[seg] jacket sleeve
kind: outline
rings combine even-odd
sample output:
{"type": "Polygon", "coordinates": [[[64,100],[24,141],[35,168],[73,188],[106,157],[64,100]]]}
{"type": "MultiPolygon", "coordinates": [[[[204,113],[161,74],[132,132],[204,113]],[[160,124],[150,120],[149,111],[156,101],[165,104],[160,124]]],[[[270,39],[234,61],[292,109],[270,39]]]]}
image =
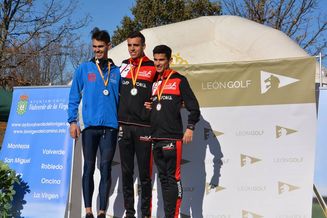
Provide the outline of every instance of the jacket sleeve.
{"type": "Polygon", "coordinates": [[[81,66],[75,71],[69,96],[68,113],[68,123],[73,122],[78,120],[78,108],[82,97],[83,83],[82,67],[81,66]]]}
{"type": "Polygon", "coordinates": [[[185,105],[186,109],[190,112],[188,116],[188,125],[192,125],[194,127],[195,124],[199,121],[200,113],[199,104],[189,84],[187,80],[184,76],[182,76],[181,81],[180,88],[182,100],[183,100],[185,105]]]}

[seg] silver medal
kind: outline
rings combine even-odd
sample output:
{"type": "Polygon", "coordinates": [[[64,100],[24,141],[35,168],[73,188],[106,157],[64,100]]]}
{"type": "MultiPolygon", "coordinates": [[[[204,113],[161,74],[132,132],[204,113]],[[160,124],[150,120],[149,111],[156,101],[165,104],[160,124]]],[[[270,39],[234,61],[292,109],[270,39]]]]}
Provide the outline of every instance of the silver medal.
{"type": "Polygon", "coordinates": [[[159,111],[160,111],[162,106],[161,103],[158,103],[156,106],[156,110],[159,111]]]}
{"type": "Polygon", "coordinates": [[[138,91],[137,88],[132,88],[130,92],[132,96],[133,94],[133,96],[137,95],[138,91]]]}
{"type": "Polygon", "coordinates": [[[104,88],[103,93],[105,96],[109,95],[109,90],[105,89],[104,88]]]}

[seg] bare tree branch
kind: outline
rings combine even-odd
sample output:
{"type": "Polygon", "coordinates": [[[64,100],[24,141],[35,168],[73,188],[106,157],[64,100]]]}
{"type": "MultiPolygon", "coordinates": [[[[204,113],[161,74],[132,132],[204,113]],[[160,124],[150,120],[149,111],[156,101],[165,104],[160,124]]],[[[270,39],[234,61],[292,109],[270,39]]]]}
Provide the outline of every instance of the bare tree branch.
{"type": "Polygon", "coordinates": [[[249,19],[266,25],[282,31],[298,43],[302,48],[307,50],[312,56],[322,51],[326,51],[327,37],[327,10],[323,11],[323,14],[319,14],[317,6],[319,2],[316,0],[225,0],[223,4],[223,11],[228,14],[244,17],[249,19]]]}
{"type": "Polygon", "coordinates": [[[79,0],[7,0],[0,0],[0,76],[4,76],[13,73],[23,78],[27,78],[37,84],[59,81],[63,82],[65,77],[62,75],[67,64],[67,56],[72,54],[71,50],[73,45],[72,40],[77,40],[79,37],[76,31],[85,26],[91,18],[87,15],[79,20],[73,22],[71,18],[77,8],[79,0]],[[62,64],[59,69],[58,63],[62,64]],[[55,60],[58,64],[53,64],[55,60]]]}

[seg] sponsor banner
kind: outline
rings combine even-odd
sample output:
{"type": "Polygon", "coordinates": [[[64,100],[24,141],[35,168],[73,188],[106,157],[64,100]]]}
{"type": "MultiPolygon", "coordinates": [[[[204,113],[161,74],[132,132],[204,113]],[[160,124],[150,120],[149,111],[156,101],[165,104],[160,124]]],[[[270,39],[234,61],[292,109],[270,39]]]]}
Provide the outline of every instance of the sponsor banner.
{"type": "Polygon", "coordinates": [[[314,182],[320,194],[324,196],[327,196],[327,176],[326,172],[327,160],[326,156],[327,154],[327,137],[326,133],[327,115],[326,113],[327,109],[327,89],[320,88],[319,99],[318,116],[317,133],[316,155],[315,168],[315,177],[314,182]]]}
{"type": "Polygon", "coordinates": [[[315,73],[314,63],[315,65],[315,58],[303,58],[299,59],[289,59],[253,62],[240,62],[219,64],[185,65],[173,66],[176,70],[186,74],[193,89],[196,90],[196,95],[202,107],[240,106],[251,105],[311,103],[315,102],[314,88],[314,77],[311,76],[315,73]],[[297,93],[297,95],[290,95],[290,93],[297,93]]]}
{"type": "Polygon", "coordinates": [[[186,74],[201,106],[201,120],[196,126],[192,143],[183,146],[183,159],[189,160],[187,164],[182,165],[182,185],[193,191],[184,192],[181,210],[182,214],[192,217],[311,217],[312,193],[316,121],[315,94],[315,58],[304,58],[302,59],[270,60],[257,62],[214,64],[179,66],[175,70],[186,74]],[[210,184],[219,184],[214,187],[210,184]]]}
{"type": "Polygon", "coordinates": [[[23,217],[64,217],[69,190],[73,141],[69,136],[69,125],[67,122],[67,114],[69,87],[21,87],[14,89],[11,109],[5,136],[0,154],[0,159],[6,163],[21,176],[22,182],[18,189],[22,189],[18,193],[24,193],[20,202],[14,202],[15,210],[20,210],[23,217]]]}

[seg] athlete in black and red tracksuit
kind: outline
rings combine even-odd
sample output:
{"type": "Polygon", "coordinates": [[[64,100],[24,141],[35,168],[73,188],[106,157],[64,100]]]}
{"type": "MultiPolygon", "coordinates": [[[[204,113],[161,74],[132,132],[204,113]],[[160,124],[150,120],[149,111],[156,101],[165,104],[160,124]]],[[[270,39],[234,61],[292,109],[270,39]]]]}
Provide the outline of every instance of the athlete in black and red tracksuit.
{"type": "Polygon", "coordinates": [[[179,214],[179,210],[182,197],[182,189],[180,168],[182,152],[182,143],[188,143],[192,140],[193,132],[195,125],[199,120],[200,115],[199,104],[186,78],[177,72],[170,69],[169,65],[171,61],[171,49],[165,45],[159,45],[153,49],[154,62],[158,75],[157,81],[153,83],[152,94],[152,103],[145,103],[146,108],[151,108],[151,121],[154,159],[158,169],[164,204],[165,218],[177,218],[179,214]],[[180,111],[183,106],[190,112],[188,118],[188,124],[184,134],[180,111]]]}
{"type": "Polygon", "coordinates": [[[118,140],[121,162],[124,204],[126,212],[125,214],[127,218],[135,218],[133,178],[134,170],[134,156],[136,155],[139,173],[139,177],[141,188],[141,207],[142,217],[151,217],[151,206],[152,188],[151,179],[152,163],[151,142],[140,140],[140,137],[150,137],[150,112],[144,108],[144,102],[149,101],[151,94],[151,89],[156,73],[153,62],[149,58],[144,55],[145,43],[145,39],[141,32],[134,32],[128,36],[127,42],[129,51],[131,58],[123,61],[121,68],[121,79],[120,100],[118,113],[119,125],[118,140]]]}

